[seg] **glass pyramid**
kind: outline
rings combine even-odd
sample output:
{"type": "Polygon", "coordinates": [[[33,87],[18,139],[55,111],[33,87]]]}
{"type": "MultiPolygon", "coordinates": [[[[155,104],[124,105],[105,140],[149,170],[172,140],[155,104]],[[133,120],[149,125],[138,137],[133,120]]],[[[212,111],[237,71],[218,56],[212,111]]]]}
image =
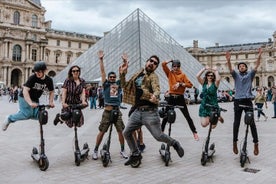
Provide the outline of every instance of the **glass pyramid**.
{"type": "MultiPolygon", "coordinates": [[[[67,76],[67,73],[71,65],[78,65],[82,68],[81,77],[83,78],[88,82],[99,80],[101,76],[99,62],[97,55],[98,50],[103,50],[105,54],[104,61],[106,74],[113,70],[118,76],[118,69],[122,62],[121,56],[124,52],[127,53],[129,60],[129,64],[128,73],[126,77],[128,79],[141,68],[145,66],[145,61],[152,55],[156,55],[160,58],[160,62],[165,60],[176,59],[180,60],[182,70],[188,77],[196,88],[202,88],[196,79],[196,75],[203,66],[179,44],[169,35],[144,13],[139,9],[137,9],[122,21],[99,41],[66,67],[66,68],[54,77],[54,83],[63,82],[67,76]]],[[[168,88],[168,80],[160,64],[156,71],[159,77],[161,88],[161,92],[164,93],[168,88]]],[[[229,83],[222,81],[220,85],[220,89],[232,89],[229,83]]]]}

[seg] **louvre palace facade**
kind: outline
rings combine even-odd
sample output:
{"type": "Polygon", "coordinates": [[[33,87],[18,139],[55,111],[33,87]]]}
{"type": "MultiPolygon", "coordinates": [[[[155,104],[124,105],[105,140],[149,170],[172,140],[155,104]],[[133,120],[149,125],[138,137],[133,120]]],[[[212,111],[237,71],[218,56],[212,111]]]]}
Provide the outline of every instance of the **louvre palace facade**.
{"type": "Polygon", "coordinates": [[[45,8],[41,4],[40,0],[0,0],[0,80],[7,86],[21,86],[32,73],[33,65],[35,61],[43,60],[47,63],[48,69],[48,75],[53,77],[62,70],[70,63],[77,58],[84,52],[102,38],[101,37],[73,32],[69,32],[57,30],[51,28],[51,21],[46,21],[44,16],[46,12],[45,8]]]}
{"type": "MultiPolygon", "coordinates": [[[[114,58],[118,58],[117,62],[107,66],[106,70],[116,70],[119,65],[120,54],[124,51],[128,52],[133,64],[130,74],[139,67],[143,67],[143,63],[150,54],[155,54],[160,55],[160,59],[164,60],[169,58],[178,59],[182,62],[182,69],[197,87],[196,73],[205,65],[218,68],[222,77],[229,85],[224,85],[224,89],[233,88],[233,80],[226,65],[225,52],[229,50],[232,54],[231,60],[234,67],[239,61],[243,61],[247,63],[249,68],[253,68],[258,54],[258,48],[263,47],[263,52],[262,61],[255,78],[253,86],[271,86],[275,83],[276,75],[276,42],[275,44],[276,33],[273,34],[273,39],[270,39],[266,42],[219,46],[217,43],[214,47],[200,48],[197,40],[195,40],[192,47],[184,48],[180,45],[152,20],[141,11],[137,10],[130,15],[104,36],[105,40],[98,36],[57,30],[51,28],[51,20],[46,21],[44,16],[46,12],[45,8],[41,4],[41,0],[0,0],[0,81],[2,81],[8,86],[22,85],[31,74],[34,62],[40,60],[46,61],[48,68],[48,75],[52,76],[60,83],[66,75],[66,67],[70,66],[74,60],[84,68],[83,74],[91,81],[100,77],[96,63],[90,60],[97,60],[96,53],[98,49],[105,49],[107,62],[113,62],[114,58]],[[135,33],[139,32],[140,37],[130,36],[131,32],[135,33]],[[147,44],[148,40],[153,43],[153,46],[147,44]],[[162,45],[162,47],[153,47],[157,45],[162,45]],[[138,41],[142,44],[137,46],[138,41]],[[122,34],[130,35],[128,36],[122,36],[122,34]],[[136,22],[140,22],[138,27],[136,22]],[[124,40],[119,38],[129,38],[124,40]],[[119,48],[114,49],[115,45],[119,48]],[[169,52],[173,50],[173,54],[169,52]]],[[[160,68],[157,72],[160,77],[161,84],[164,85],[164,91],[167,86],[167,80],[160,68]]]]}
{"type": "Polygon", "coordinates": [[[266,42],[251,43],[220,46],[217,44],[213,47],[208,47],[204,49],[198,47],[198,41],[194,39],[193,47],[187,48],[186,49],[189,53],[193,55],[203,66],[207,65],[212,67],[216,66],[219,70],[222,77],[232,85],[234,85],[233,78],[229,75],[229,71],[226,62],[225,55],[226,51],[231,51],[231,62],[233,67],[237,68],[237,64],[242,61],[247,63],[249,69],[254,68],[258,55],[258,49],[261,48],[263,49],[261,64],[258,70],[254,80],[253,87],[270,87],[274,85],[276,81],[276,31],[273,34],[273,39],[269,38],[266,42]]]}

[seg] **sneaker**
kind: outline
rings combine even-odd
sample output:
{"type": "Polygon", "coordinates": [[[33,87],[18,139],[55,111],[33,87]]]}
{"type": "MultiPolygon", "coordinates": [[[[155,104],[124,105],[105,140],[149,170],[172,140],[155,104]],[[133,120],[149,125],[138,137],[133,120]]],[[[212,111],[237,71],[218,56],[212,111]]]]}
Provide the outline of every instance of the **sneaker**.
{"type": "Polygon", "coordinates": [[[178,141],[174,141],[173,145],[172,145],[176,151],[179,156],[179,157],[183,157],[184,155],[184,149],[183,149],[178,141]]]}
{"type": "Polygon", "coordinates": [[[268,117],[269,116],[265,116],[265,121],[267,121],[268,117]]]}
{"type": "Polygon", "coordinates": [[[255,120],[257,121],[255,122],[259,122],[259,118],[255,120]]]}
{"type": "Polygon", "coordinates": [[[92,155],[92,158],[95,160],[99,159],[98,158],[98,151],[94,151],[92,155]]]}
{"type": "Polygon", "coordinates": [[[7,116],[3,123],[2,128],[3,131],[6,131],[10,123],[9,119],[8,118],[7,116]]]}
{"type": "Polygon", "coordinates": [[[134,163],[137,162],[137,161],[142,159],[142,156],[140,152],[138,155],[132,155],[134,154],[130,155],[130,156],[128,160],[126,161],[124,165],[127,165],[125,166],[130,165],[134,163]]]}
{"type": "Polygon", "coordinates": [[[194,139],[197,141],[199,141],[199,138],[197,133],[193,133],[194,139]]]}
{"type": "Polygon", "coordinates": [[[53,122],[55,126],[60,122],[60,121],[59,117],[60,119],[60,114],[58,114],[60,113],[56,114],[56,116],[53,122]]]}
{"type": "Polygon", "coordinates": [[[120,151],[120,155],[123,157],[121,158],[128,159],[128,155],[124,152],[126,151],[120,151]]]}
{"type": "Polygon", "coordinates": [[[233,142],[233,152],[236,154],[238,154],[238,151],[237,142],[233,142]]]}
{"type": "Polygon", "coordinates": [[[254,155],[258,155],[259,153],[258,143],[255,143],[254,146],[254,155]]]}

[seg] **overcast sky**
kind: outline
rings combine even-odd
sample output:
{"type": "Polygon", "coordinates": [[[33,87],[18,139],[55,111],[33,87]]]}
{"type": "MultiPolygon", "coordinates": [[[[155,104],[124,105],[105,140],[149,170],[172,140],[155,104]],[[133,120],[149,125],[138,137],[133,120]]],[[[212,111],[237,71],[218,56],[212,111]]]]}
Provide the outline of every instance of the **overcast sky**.
{"type": "Polygon", "coordinates": [[[130,14],[138,8],[140,9],[180,44],[185,47],[189,47],[193,45],[193,40],[199,40],[199,47],[204,47],[214,46],[216,42],[222,45],[239,44],[259,42],[267,41],[273,34],[276,29],[276,15],[275,11],[276,5],[276,1],[272,0],[179,0],[41,0],[41,5],[46,8],[45,20],[52,20],[52,28],[55,29],[88,34],[99,36],[103,36],[103,32],[109,31],[130,14]]]}

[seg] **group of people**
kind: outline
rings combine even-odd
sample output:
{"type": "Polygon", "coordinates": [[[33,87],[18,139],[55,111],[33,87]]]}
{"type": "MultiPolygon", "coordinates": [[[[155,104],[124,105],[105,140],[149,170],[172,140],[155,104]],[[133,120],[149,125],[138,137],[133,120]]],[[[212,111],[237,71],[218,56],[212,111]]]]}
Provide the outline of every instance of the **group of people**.
{"type": "MultiPolygon", "coordinates": [[[[164,133],[164,131],[167,121],[165,117],[160,124],[160,118],[158,108],[160,97],[160,87],[159,78],[155,71],[158,67],[160,63],[159,57],[155,55],[150,56],[146,61],[145,66],[135,73],[127,81],[126,78],[128,67],[128,57],[126,53],[122,55],[122,64],[119,68],[119,80],[115,72],[111,71],[106,75],[104,64],[104,53],[101,49],[98,53],[104,100],[104,108],[95,145],[92,156],[93,159],[98,159],[98,150],[104,135],[107,131],[110,125],[110,118],[112,110],[118,110],[119,114],[117,121],[114,124],[116,128],[121,148],[121,156],[127,160],[124,165],[130,165],[138,160],[142,159],[141,148],[137,140],[136,133],[141,134],[141,127],[144,125],[156,140],[162,142],[166,143],[175,149],[179,157],[183,157],[184,151],[180,142],[164,133]],[[120,94],[123,90],[123,102],[132,105],[131,109],[129,113],[128,122],[124,124],[120,107],[121,99],[120,94]],[[130,148],[130,155],[125,153],[125,140],[130,148]]],[[[2,124],[2,130],[7,130],[8,126],[16,121],[30,119],[37,119],[37,107],[40,97],[44,91],[49,91],[49,105],[54,108],[54,88],[52,79],[46,75],[47,65],[41,61],[34,64],[34,74],[30,76],[19,95],[19,111],[15,114],[9,115],[2,124]]],[[[252,70],[248,70],[247,64],[243,62],[238,63],[238,70],[234,70],[230,61],[231,57],[231,53],[226,51],[226,59],[229,70],[235,81],[234,115],[233,132],[233,152],[238,155],[237,141],[242,112],[247,110],[238,105],[245,105],[253,107],[252,98],[252,82],[261,61],[262,50],[260,48],[259,53],[255,66],[252,70]]],[[[169,105],[179,105],[183,107],[180,110],[187,121],[195,140],[199,140],[196,128],[187,108],[183,94],[186,88],[192,88],[193,85],[186,75],[181,71],[181,62],[177,60],[162,61],[162,67],[168,79],[169,90],[166,99],[169,105]],[[171,63],[171,69],[167,66],[171,63]]],[[[70,104],[81,104],[88,107],[88,104],[85,92],[86,88],[84,79],[80,77],[81,69],[78,65],[72,65],[62,87],[62,106],[61,113],[57,114],[54,120],[54,125],[62,121],[69,127],[73,126],[70,114],[72,110],[70,104]]],[[[206,66],[198,72],[197,77],[198,81],[202,86],[203,95],[199,109],[199,115],[202,127],[207,127],[210,123],[210,117],[211,109],[205,106],[207,104],[218,106],[217,93],[221,78],[217,69],[206,66]]],[[[253,138],[255,156],[259,153],[257,128],[254,122],[250,125],[253,138]]],[[[83,114],[81,114],[81,119],[77,126],[82,126],[84,122],[83,114]]],[[[225,120],[219,116],[219,120],[222,124],[225,120]]],[[[276,98],[276,94],[272,98],[276,98]]]]}

